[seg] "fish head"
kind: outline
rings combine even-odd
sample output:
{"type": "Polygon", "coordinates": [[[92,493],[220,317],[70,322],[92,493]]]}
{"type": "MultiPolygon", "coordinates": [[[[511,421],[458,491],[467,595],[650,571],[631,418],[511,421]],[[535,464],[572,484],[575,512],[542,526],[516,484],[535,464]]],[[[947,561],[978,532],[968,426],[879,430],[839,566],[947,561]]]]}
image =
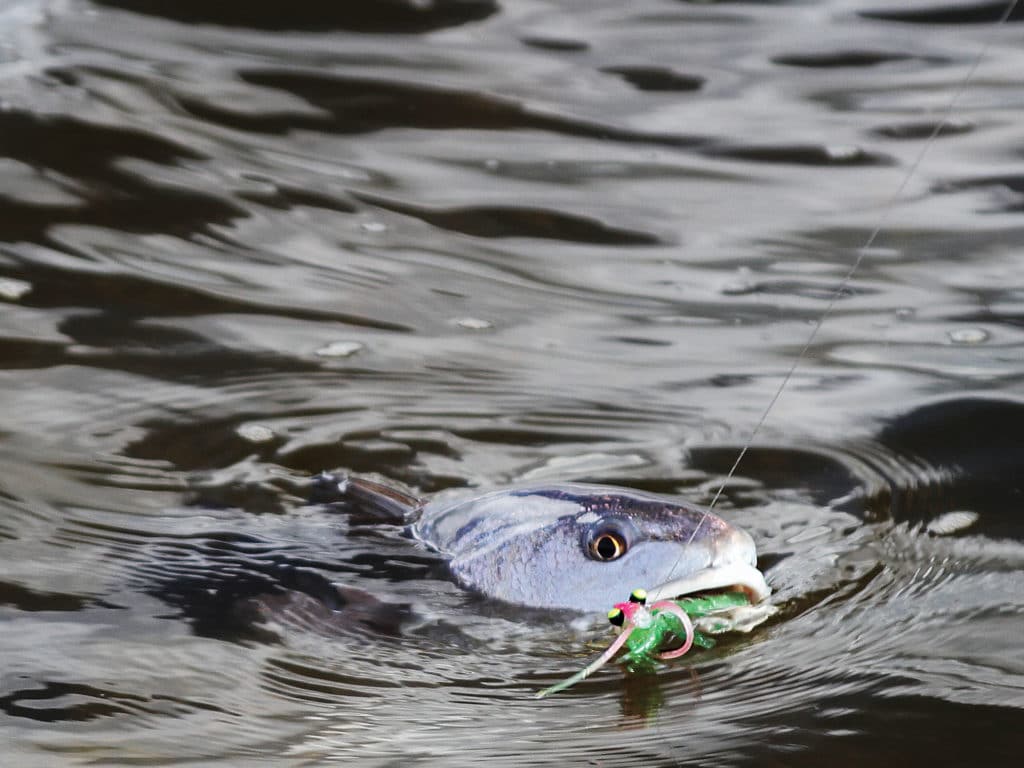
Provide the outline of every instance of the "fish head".
{"type": "Polygon", "coordinates": [[[756,547],[750,535],[714,514],[693,505],[625,489],[602,486],[560,485],[499,491],[450,506],[428,504],[414,532],[450,558],[451,573],[463,585],[497,600],[539,608],[560,608],[587,612],[605,610],[633,588],[644,588],[652,601],[700,592],[743,591],[757,604],[771,592],[756,564],[756,547]]]}

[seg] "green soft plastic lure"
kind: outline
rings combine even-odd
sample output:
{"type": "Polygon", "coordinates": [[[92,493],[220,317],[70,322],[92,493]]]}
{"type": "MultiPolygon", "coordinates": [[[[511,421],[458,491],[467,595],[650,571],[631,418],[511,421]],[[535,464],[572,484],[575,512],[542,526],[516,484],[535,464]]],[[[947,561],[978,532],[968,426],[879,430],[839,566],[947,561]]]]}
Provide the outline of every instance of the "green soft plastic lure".
{"type": "Polygon", "coordinates": [[[715,641],[694,627],[693,618],[701,618],[722,610],[749,605],[747,595],[738,592],[660,601],[647,607],[645,590],[637,589],[632,592],[628,602],[618,603],[608,613],[608,620],[623,631],[602,655],[571,677],[537,693],[535,698],[542,698],[565,689],[587,678],[615,657],[624,646],[626,650],[619,659],[630,672],[652,671],[659,662],[681,657],[695,645],[707,649],[714,647],[715,641]],[[673,638],[682,639],[682,645],[671,651],[661,651],[673,638]]]}

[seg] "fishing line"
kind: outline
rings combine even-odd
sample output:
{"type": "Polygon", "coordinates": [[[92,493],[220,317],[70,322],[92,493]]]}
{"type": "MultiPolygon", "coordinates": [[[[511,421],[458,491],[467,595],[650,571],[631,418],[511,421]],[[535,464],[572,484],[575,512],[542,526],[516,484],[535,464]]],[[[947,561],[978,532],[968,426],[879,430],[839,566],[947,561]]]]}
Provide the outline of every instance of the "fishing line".
{"type": "MultiPolygon", "coordinates": [[[[777,386],[749,436],[744,443],[708,507],[697,522],[684,546],[691,544],[717,503],[772,411],[808,353],[823,324],[839,302],[867,254],[885,228],[894,209],[910,181],[919,170],[931,147],[949,121],[957,102],[964,94],[993,43],[997,31],[1008,22],[1020,0],[1011,0],[996,20],[964,77],[960,81],[928,136],[893,192],[885,201],[877,223],[872,229],[822,311],[818,316],[798,354],[777,386]]],[[[615,653],[622,648],[634,628],[631,624],[603,654],[585,669],[566,680],[542,691],[540,696],[548,695],[584,679],[608,662],[615,653]]],[[[683,654],[693,641],[693,629],[687,614],[670,601],[664,601],[662,605],[671,605],[683,612],[686,640],[683,649],[661,656],[667,658],[683,654]]],[[[681,552],[669,572],[665,584],[671,581],[682,559],[681,552]]],[[[653,730],[657,732],[659,717],[653,721],[653,730]]],[[[676,745],[670,742],[670,748],[676,757],[676,745]]]]}
{"type": "MultiPolygon", "coordinates": [[[[688,539],[685,546],[691,544],[738,468],[761,429],[813,344],[824,322],[830,315],[869,251],[887,224],[897,202],[918,170],[925,156],[944,128],[949,122],[956,105],[966,90],[992,45],[999,29],[1008,22],[1020,0],[1010,0],[1000,17],[993,23],[987,38],[948,102],[942,115],[933,128],[896,189],[885,201],[877,223],[864,243],[858,250],[855,259],[832,294],[824,310],[816,320],[800,351],[786,372],[741,449],[726,476],[720,484],[712,500],[688,539]]],[[[681,553],[670,571],[666,581],[670,581],[682,559],[681,553]]]]}
{"type": "MultiPolygon", "coordinates": [[[[871,248],[887,224],[896,204],[919,169],[925,156],[949,121],[958,101],[962,97],[992,45],[998,32],[1010,19],[1020,0],[1010,0],[1001,15],[993,24],[983,44],[948,102],[942,115],[933,128],[894,192],[886,199],[877,223],[857,252],[856,257],[832,294],[828,303],[815,322],[800,351],[786,372],[763,411],[732,465],[684,546],[691,544],[718,501],[774,408],[812,346],[825,320],[829,317],[871,248]]],[[[665,582],[670,582],[682,559],[682,552],[671,569],[665,582]]],[[[674,758],[678,758],[677,747],[670,740],[669,745],[674,758]]],[[[653,729],[657,733],[660,716],[654,720],[653,729]]]]}

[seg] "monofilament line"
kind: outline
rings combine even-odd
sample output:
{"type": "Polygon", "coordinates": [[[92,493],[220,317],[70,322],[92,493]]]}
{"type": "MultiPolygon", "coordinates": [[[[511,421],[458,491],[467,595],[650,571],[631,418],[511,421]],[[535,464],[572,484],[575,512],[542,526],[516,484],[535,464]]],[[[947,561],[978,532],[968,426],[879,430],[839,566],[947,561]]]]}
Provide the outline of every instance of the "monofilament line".
{"type": "MultiPolygon", "coordinates": [[[[877,223],[864,243],[858,250],[855,259],[832,294],[827,305],[815,322],[799,353],[786,372],[715,494],[707,509],[687,541],[687,545],[693,541],[707,518],[708,513],[713,509],[763,426],[813,344],[824,322],[830,315],[864,260],[865,256],[887,224],[896,203],[903,194],[911,180],[916,174],[925,156],[949,121],[954,110],[987,54],[995,38],[996,32],[1009,20],[1020,0],[1011,0],[999,18],[993,25],[990,33],[948,102],[941,117],[932,129],[898,186],[885,202],[877,223]]],[[[671,579],[682,558],[681,554],[670,572],[667,581],[671,579]]]]}
{"type": "MultiPolygon", "coordinates": [[[[925,156],[949,120],[956,105],[969,85],[982,61],[986,56],[999,29],[1009,20],[1020,0],[1010,0],[1002,14],[994,24],[981,48],[954,92],[944,111],[942,118],[938,120],[896,189],[885,202],[877,223],[862,246],[858,250],[854,260],[832,295],[824,310],[815,322],[799,353],[788,369],[737,456],[728,473],[719,486],[711,502],[688,539],[687,546],[693,541],[740,465],[747,452],[814,342],[823,323],[828,318],[860,266],[867,252],[871,248],[886,225],[896,202],[903,194],[910,181],[918,170],[925,156]]],[[[670,581],[681,561],[681,554],[665,581],[670,581]]],[[[669,741],[674,758],[678,757],[677,746],[669,741]]],[[[654,721],[653,728],[657,733],[660,717],[654,721]]]]}

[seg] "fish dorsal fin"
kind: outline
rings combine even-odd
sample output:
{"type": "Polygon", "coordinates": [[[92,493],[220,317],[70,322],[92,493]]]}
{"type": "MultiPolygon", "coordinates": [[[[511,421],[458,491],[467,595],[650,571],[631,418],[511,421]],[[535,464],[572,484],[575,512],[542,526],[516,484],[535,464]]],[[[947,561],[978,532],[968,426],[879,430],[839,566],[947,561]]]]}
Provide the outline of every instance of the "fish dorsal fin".
{"type": "Polygon", "coordinates": [[[424,504],[419,498],[382,484],[363,478],[345,477],[338,482],[337,487],[342,499],[356,506],[361,511],[386,522],[402,525],[414,522],[424,504]]]}

